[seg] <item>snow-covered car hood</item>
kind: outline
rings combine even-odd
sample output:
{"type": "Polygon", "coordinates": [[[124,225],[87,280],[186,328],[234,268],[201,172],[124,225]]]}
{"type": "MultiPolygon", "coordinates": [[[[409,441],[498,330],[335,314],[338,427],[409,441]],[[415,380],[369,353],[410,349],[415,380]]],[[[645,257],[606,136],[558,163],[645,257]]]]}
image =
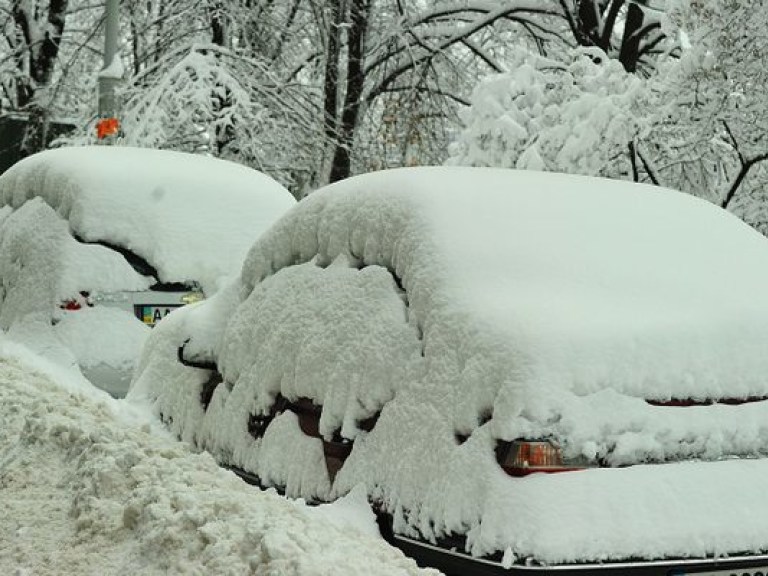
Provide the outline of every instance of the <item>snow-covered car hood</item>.
{"type": "Polygon", "coordinates": [[[143,258],[157,269],[160,282],[199,281],[211,292],[222,276],[236,274],[246,252],[257,236],[295,202],[290,193],[270,177],[241,165],[208,157],[175,152],[124,147],[94,146],[55,149],[36,154],[19,162],[0,177],[0,204],[17,208],[33,197],[40,196],[67,221],[74,235],[87,242],[102,242],[123,247],[143,258]]]}

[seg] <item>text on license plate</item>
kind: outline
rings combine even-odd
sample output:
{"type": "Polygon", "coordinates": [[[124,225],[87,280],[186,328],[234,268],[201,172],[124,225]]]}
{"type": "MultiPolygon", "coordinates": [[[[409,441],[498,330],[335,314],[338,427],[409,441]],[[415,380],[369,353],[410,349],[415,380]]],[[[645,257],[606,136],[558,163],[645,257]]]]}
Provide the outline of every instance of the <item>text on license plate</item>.
{"type": "Polygon", "coordinates": [[[700,572],[679,572],[680,576],[768,576],[768,566],[763,567],[758,567],[725,569],[700,572]]]}
{"type": "Polygon", "coordinates": [[[150,326],[153,326],[172,311],[180,307],[179,305],[138,305],[136,308],[136,315],[141,321],[150,326]]]}

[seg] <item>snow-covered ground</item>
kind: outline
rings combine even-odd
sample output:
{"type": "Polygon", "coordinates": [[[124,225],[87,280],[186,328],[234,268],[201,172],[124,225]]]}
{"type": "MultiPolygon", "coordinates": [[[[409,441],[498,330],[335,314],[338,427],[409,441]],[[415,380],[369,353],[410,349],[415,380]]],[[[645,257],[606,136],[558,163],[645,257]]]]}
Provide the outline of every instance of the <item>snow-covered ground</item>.
{"type": "Polygon", "coordinates": [[[438,574],[429,570],[422,570],[379,537],[363,492],[356,491],[334,505],[311,507],[253,487],[218,467],[210,456],[193,452],[188,446],[171,438],[153,417],[138,406],[110,398],[78,376],[32,354],[0,334],[0,574],[23,576],[100,574],[177,574],[350,575],[399,575],[438,574]]]}

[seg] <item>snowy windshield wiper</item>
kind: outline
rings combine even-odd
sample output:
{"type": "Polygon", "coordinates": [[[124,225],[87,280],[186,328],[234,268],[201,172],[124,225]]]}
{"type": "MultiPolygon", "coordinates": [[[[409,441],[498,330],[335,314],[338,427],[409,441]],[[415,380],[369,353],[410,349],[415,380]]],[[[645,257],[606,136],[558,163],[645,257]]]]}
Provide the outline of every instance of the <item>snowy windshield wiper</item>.
{"type": "Polygon", "coordinates": [[[123,256],[130,266],[140,275],[151,277],[156,284],[158,281],[158,273],[156,268],[150,264],[147,260],[124,247],[102,240],[87,241],[75,234],[75,239],[82,244],[86,244],[99,245],[118,253],[123,256]]]}

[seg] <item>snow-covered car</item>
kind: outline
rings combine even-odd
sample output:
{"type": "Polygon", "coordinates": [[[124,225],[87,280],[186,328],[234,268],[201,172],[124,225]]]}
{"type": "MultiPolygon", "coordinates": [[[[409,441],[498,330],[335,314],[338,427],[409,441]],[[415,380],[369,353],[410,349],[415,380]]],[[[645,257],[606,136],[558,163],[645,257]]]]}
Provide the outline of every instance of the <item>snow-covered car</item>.
{"type": "Polygon", "coordinates": [[[61,363],[75,365],[92,382],[115,396],[125,395],[139,351],[150,327],[174,309],[214,293],[225,276],[237,276],[244,256],[259,234],[296,202],[287,189],[266,175],[238,164],[207,157],[167,151],[99,146],[64,148],[46,151],[22,160],[0,176],[0,327],[25,343],[61,363]]]}
{"type": "Polygon", "coordinates": [[[335,500],[361,484],[382,519],[383,532],[405,550],[451,574],[546,574],[765,575],[768,570],[768,377],[768,240],[734,216],[696,197],[651,186],[570,175],[481,168],[436,167],[385,171],[356,177],[318,190],[289,211],[255,242],[245,261],[240,278],[201,305],[175,313],[150,334],[127,398],[150,403],[172,431],[250,479],[308,501],[335,500]]]}

